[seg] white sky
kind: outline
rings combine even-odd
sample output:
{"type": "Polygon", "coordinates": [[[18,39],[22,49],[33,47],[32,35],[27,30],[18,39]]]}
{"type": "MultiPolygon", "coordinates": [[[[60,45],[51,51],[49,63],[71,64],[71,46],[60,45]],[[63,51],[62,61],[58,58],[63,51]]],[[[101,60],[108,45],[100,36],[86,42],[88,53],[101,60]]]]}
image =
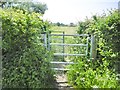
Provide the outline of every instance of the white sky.
{"type": "Polygon", "coordinates": [[[45,19],[52,22],[60,22],[66,24],[72,23],[70,22],[77,23],[79,21],[83,20],[87,17],[85,16],[90,17],[95,14],[99,14],[99,15],[103,13],[105,11],[107,11],[107,9],[116,8],[118,8],[118,4],[119,0],[32,0],[35,1],[45,3],[47,4],[48,9],[45,13],[43,17],[45,19]]]}

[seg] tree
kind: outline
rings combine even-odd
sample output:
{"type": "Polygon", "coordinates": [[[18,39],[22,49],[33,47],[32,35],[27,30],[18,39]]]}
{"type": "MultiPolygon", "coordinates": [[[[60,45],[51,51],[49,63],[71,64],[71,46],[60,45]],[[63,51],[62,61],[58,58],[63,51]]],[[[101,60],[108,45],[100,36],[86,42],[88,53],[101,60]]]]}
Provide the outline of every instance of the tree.
{"type": "Polygon", "coordinates": [[[0,2],[0,7],[5,8],[5,7],[10,8],[8,7],[18,8],[24,10],[26,10],[30,12],[34,12],[44,14],[47,9],[48,9],[46,4],[39,3],[37,2],[38,3],[33,2],[30,0],[27,1],[29,2],[20,2],[20,0],[9,0],[6,2],[0,2]]]}
{"type": "Polygon", "coordinates": [[[46,4],[36,3],[32,3],[31,8],[32,6],[33,11],[35,11],[35,12],[44,14],[47,9],[48,9],[46,4]]]}
{"type": "Polygon", "coordinates": [[[75,26],[74,23],[70,23],[71,28],[72,27],[75,26]]]}
{"type": "Polygon", "coordinates": [[[60,26],[60,23],[58,22],[55,24],[58,26],[60,26]]]}

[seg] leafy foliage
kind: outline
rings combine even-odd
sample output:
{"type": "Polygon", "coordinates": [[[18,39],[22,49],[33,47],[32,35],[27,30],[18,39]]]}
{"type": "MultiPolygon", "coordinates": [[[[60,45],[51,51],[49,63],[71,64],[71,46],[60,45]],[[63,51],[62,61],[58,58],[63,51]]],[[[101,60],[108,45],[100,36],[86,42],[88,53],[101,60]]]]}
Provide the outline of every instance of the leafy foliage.
{"type": "Polygon", "coordinates": [[[40,17],[40,14],[36,13],[32,12],[34,13],[23,12],[22,10],[16,9],[0,9],[0,14],[2,17],[2,37],[3,41],[2,46],[2,50],[3,62],[2,60],[3,66],[3,76],[2,78],[3,88],[19,88],[17,87],[24,88],[48,88],[53,87],[54,78],[53,74],[55,73],[51,70],[50,60],[52,59],[51,56],[50,52],[47,51],[44,47],[40,45],[41,41],[40,42],[41,37],[41,33],[48,30],[48,23],[43,21],[40,17]]]}
{"type": "Polygon", "coordinates": [[[105,57],[111,60],[118,60],[120,58],[118,54],[120,53],[119,51],[120,51],[119,45],[120,43],[120,39],[119,41],[120,34],[119,30],[120,26],[120,21],[119,12],[116,10],[113,11],[109,11],[109,15],[108,16],[104,16],[104,15],[100,17],[101,16],[93,16],[93,19],[87,20],[85,21],[87,22],[80,23],[80,26],[78,32],[79,34],[80,32],[82,33],[86,33],[93,34],[96,36],[98,43],[97,41],[98,45],[98,58],[102,59],[100,58],[105,57]],[[82,32],[81,31],[82,29],[82,32]]]}
{"type": "Polygon", "coordinates": [[[47,9],[48,9],[46,4],[45,4],[38,2],[37,3],[33,2],[30,0],[28,0],[28,3],[27,1],[23,1],[17,0],[18,1],[14,0],[16,1],[12,0],[14,1],[9,0],[6,2],[0,2],[0,7],[5,8],[13,7],[14,8],[18,8],[22,10],[25,10],[26,12],[26,10],[30,12],[34,12],[44,14],[47,9]]]}
{"type": "Polygon", "coordinates": [[[109,70],[108,65],[109,67],[109,63],[105,60],[103,60],[103,64],[100,64],[100,62],[94,62],[94,63],[90,61],[86,61],[84,60],[85,58],[83,59],[79,58],[78,60],[78,57],[76,62],[77,64],[69,66],[70,69],[71,67],[71,70],[67,72],[68,80],[71,85],[76,88],[116,88],[118,87],[118,83],[116,79],[116,75],[113,69],[109,70]]]}
{"type": "Polygon", "coordinates": [[[109,11],[109,13],[108,15],[104,14],[102,16],[98,16],[94,15],[91,19],[86,19],[86,21],[84,22],[79,22],[79,28],[78,33],[80,34],[89,33],[87,34],[92,34],[96,37],[97,45],[97,57],[96,61],[92,61],[88,63],[86,58],[74,58],[75,61],[78,61],[78,64],[73,66],[70,66],[72,70],[68,71],[68,78],[70,83],[78,88],[82,87],[86,88],[94,88],[95,85],[98,88],[116,88],[117,86],[120,87],[116,79],[116,70],[118,74],[120,70],[119,66],[120,62],[120,47],[119,49],[120,41],[119,39],[120,35],[120,31],[119,33],[120,25],[120,19],[118,10],[112,10],[114,11],[109,11]],[[115,67],[115,71],[114,69],[115,67]]]}

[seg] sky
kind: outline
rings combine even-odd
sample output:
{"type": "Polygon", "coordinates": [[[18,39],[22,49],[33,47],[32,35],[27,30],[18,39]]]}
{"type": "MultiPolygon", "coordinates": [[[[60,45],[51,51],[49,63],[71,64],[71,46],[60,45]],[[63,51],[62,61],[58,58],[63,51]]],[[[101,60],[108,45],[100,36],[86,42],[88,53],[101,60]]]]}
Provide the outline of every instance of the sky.
{"type": "Polygon", "coordinates": [[[118,3],[120,0],[34,0],[32,1],[41,2],[47,4],[48,9],[43,16],[43,19],[46,20],[47,20],[54,23],[58,22],[66,24],[72,23],[76,23],[75,24],[79,22],[80,21],[86,20],[85,19],[86,17],[90,18],[91,16],[96,15],[100,15],[104,13],[105,12],[106,12],[111,9],[118,8],[118,3]]]}

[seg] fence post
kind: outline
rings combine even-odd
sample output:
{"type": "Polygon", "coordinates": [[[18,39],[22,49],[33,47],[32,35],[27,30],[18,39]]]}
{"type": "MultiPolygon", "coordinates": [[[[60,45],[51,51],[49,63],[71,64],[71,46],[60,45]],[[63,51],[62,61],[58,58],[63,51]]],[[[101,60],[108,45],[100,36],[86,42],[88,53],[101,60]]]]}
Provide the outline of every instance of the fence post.
{"type": "Polygon", "coordinates": [[[96,40],[94,35],[91,35],[91,42],[90,55],[90,59],[95,60],[96,58],[97,51],[96,48],[97,50],[96,40]]]}
{"type": "Polygon", "coordinates": [[[90,37],[88,35],[87,39],[87,43],[86,50],[86,55],[88,58],[88,56],[89,44],[90,37]]]}

